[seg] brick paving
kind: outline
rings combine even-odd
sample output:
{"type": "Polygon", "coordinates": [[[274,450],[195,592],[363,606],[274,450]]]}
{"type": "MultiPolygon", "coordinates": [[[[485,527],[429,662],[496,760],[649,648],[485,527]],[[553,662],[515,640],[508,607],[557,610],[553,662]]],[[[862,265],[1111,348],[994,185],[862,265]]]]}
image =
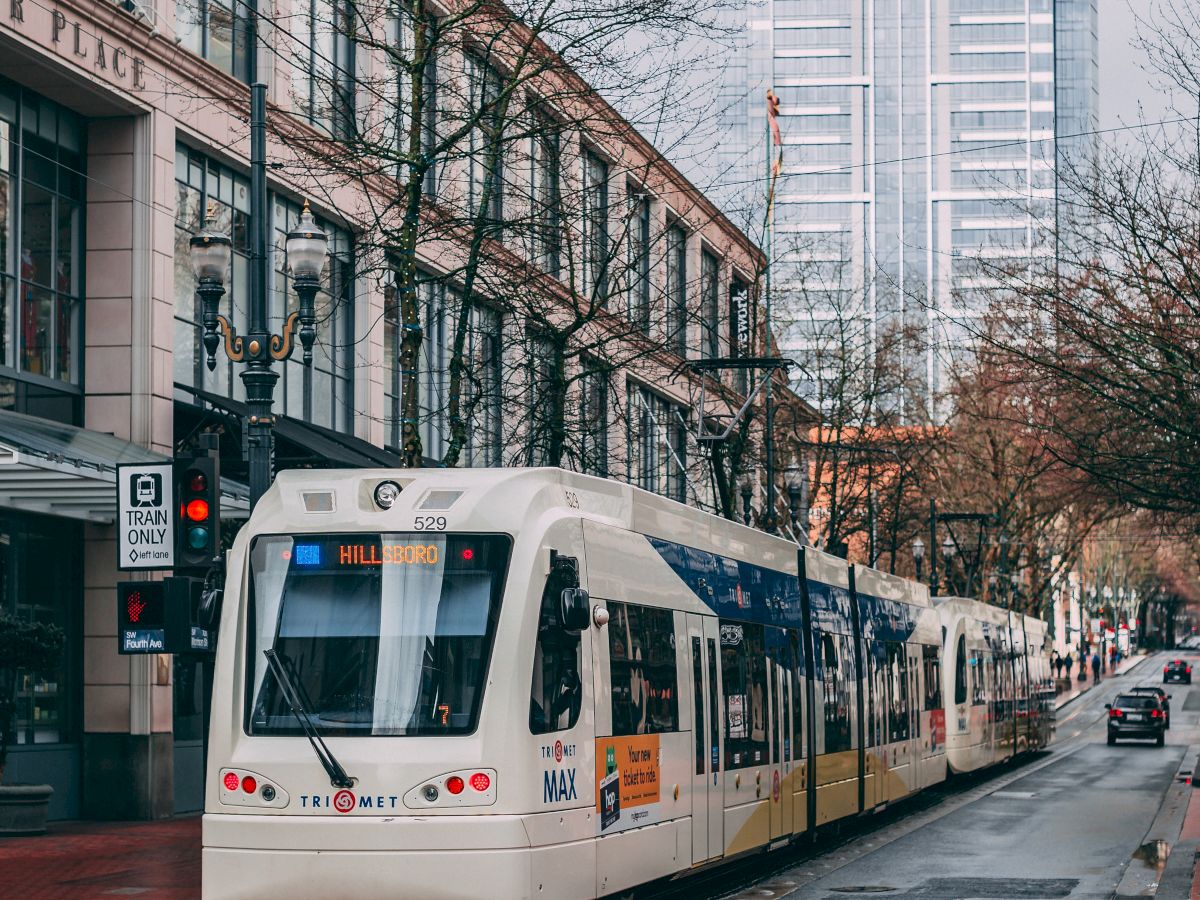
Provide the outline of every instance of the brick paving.
{"type": "Polygon", "coordinates": [[[143,897],[149,900],[193,900],[200,897],[201,861],[201,820],[199,815],[154,822],[75,822],[51,823],[48,835],[34,837],[0,838],[0,899],[5,900],[76,900],[80,898],[143,897]]]}

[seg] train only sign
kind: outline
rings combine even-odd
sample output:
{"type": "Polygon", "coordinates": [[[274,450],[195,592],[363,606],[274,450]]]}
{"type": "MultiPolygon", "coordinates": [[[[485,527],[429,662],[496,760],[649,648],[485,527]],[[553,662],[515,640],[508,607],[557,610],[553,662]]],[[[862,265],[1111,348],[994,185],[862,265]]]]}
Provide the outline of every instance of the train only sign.
{"type": "Polygon", "coordinates": [[[122,570],[171,569],[174,565],[174,484],[172,463],[157,464],[121,464],[117,468],[118,507],[117,512],[118,550],[118,568],[122,570]]]}

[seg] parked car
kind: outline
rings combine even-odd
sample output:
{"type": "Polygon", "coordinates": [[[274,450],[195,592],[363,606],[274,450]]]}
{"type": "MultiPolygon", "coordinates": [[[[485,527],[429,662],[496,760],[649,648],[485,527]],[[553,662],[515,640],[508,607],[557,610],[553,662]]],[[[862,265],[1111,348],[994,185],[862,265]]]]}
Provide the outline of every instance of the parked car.
{"type": "Polygon", "coordinates": [[[1164,667],[1163,683],[1168,683],[1172,681],[1178,681],[1182,683],[1191,684],[1192,667],[1190,663],[1181,659],[1177,659],[1167,663],[1164,667]]]}
{"type": "Polygon", "coordinates": [[[1165,716],[1159,699],[1153,695],[1129,693],[1118,696],[1113,703],[1105,705],[1108,712],[1107,742],[1110,746],[1115,744],[1118,738],[1153,738],[1160,747],[1165,744],[1165,716]]]}
{"type": "Polygon", "coordinates": [[[1161,687],[1155,686],[1140,686],[1129,689],[1129,693],[1134,694],[1150,694],[1158,697],[1162,706],[1165,717],[1165,728],[1169,730],[1171,717],[1170,706],[1170,699],[1171,695],[1167,694],[1161,687]]]}

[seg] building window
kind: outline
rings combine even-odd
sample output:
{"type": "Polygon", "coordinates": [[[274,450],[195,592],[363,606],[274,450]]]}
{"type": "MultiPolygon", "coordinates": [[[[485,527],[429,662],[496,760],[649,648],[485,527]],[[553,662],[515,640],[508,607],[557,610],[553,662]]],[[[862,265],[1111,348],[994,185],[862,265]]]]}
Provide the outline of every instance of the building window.
{"type": "Polygon", "coordinates": [[[47,379],[65,385],[81,385],[83,288],[84,174],[83,124],[74,115],[31,93],[0,83],[0,363],[0,367],[37,381],[47,379]]]}
{"type": "Polygon", "coordinates": [[[651,202],[649,196],[632,185],[627,196],[627,230],[626,255],[628,310],[630,321],[644,333],[649,333],[651,305],[650,250],[651,216],[651,202]]]}
{"type": "Polygon", "coordinates": [[[294,34],[296,51],[293,66],[292,90],[297,112],[310,123],[337,137],[347,137],[353,133],[355,121],[354,7],[346,0],[301,0],[288,30],[294,34]]]}
{"type": "MultiPolygon", "coordinates": [[[[501,348],[502,316],[492,307],[473,304],[464,349],[463,413],[470,416],[462,461],[469,466],[497,466],[501,464],[501,348]]],[[[449,373],[454,326],[462,302],[458,293],[429,279],[418,284],[418,307],[423,315],[421,348],[418,362],[420,425],[423,453],[426,458],[439,459],[446,453],[448,439],[449,373]]],[[[401,364],[401,342],[404,334],[399,301],[393,290],[388,290],[384,313],[384,346],[386,433],[387,446],[400,450],[402,438],[404,380],[401,364]]]]}
{"type": "Polygon", "coordinates": [[[466,464],[472,466],[500,466],[502,445],[501,427],[502,333],[502,317],[498,311],[490,307],[473,304],[471,312],[471,323],[467,332],[464,350],[467,378],[464,388],[465,405],[470,403],[470,414],[465,451],[466,464]]]}
{"type": "Polygon", "coordinates": [[[706,250],[701,253],[701,352],[705,358],[715,358],[719,356],[719,264],[717,258],[706,250]]]}
{"type": "Polygon", "coordinates": [[[628,402],[627,471],[631,482],[644,489],[682,502],[686,501],[686,427],[680,408],[647,389],[631,383],[628,387],[628,402]]]}
{"type": "Polygon", "coordinates": [[[584,205],[583,266],[584,290],[587,298],[603,304],[608,294],[609,237],[609,165],[593,151],[584,150],[584,205]]]}
{"type": "MultiPolygon", "coordinates": [[[[216,227],[232,237],[233,255],[221,307],[239,334],[247,334],[250,269],[249,181],[244,176],[182,146],[176,152],[177,203],[174,260],[175,288],[175,324],[174,381],[238,400],[245,400],[244,384],[235,374],[235,363],[218,347],[216,370],[209,372],[202,340],[203,329],[195,292],[196,285],[190,262],[189,240],[200,228],[207,209],[213,210],[216,227]]],[[[316,295],[317,333],[312,368],[303,367],[299,352],[282,367],[282,411],[287,415],[346,432],[352,428],[353,382],[350,350],[353,345],[353,248],[349,233],[318,219],[329,238],[330,257],[321,278],[322,290],[316,295]]],[[[274,195],[269,203],[275,240],[269,250],[269,312],[271,329],[279,332],[287,315],[298,308],[298,298],[284,269],[284,238],[299,216],[299,205],[274,195]]]]}
{"type": "MultiPolygon", "coordinates": [[[[385,107],[395,108],[395,118],[390,126],[395,135],[387,135],[383,142],[393,149],[398,160],[406,159],[409,154],[409,137],[412,124],[413,81],[411,67],[416,51],[415,44],[414,21],[408,10],[394,7],[389,17],[390,39],[395,51],[393,55],[388,55],[388,64],[394,67],[394,76],[385,83],[381,92],[385,107]]],[[[427,159],[433,157],[436,138],[436,116],[437,92],[435,59],[431,48],[425,47],[426,59],[422,89],[421,148],[427,159]]],[[[430,165],[423,177],[423,191],[433,197],[436,187],[436,166],[430,165]]],[[[407,178],[406,167],[402,164],[397,166],[401,178],[407,178]]]]}
{"type": "Polygon", "coordinates": [[[561,173],[561,134],[558,124],[545,113],[533,112],[533,131],[530,137],[530,152],[531,170],[530,177],[533,220],[533,241],[534,259],[544,271],[557,277],[561,270],[562,218],[561,173]]]}
{"type": "MultiPolygon", "coordinates": [[[[316,329],[312,366],[304,367],[300,349],[285,363],[281,380],[283,409],[287,415],[341,431],[352,431],[353,391],[352,369],[354,281],[352,240],[348,232],[322,220],[317,220],[329,238],[329,258],[320,279],[322,288],[315,297],[316,329]]],[[[270,303],[270,322],[273,332],[281,332],[287,316],[299,309],[299,299],[286,268],[286,234],[293,229],[301,214],[301,206],[276,195],[272,202],[274,235],[270,303]]]]}
{"type": "Polygon", "coordinates": [[[608,369],[604,364],[594,360],[585,360],[580,385],[581,400],[580,417],[580,457],[581,469],[584,473],[604,477],[608,475],[608,404],[609,376],[608,369]]]}
{"type": "Polygon", "coordinates": [[[237,0],[179,0],[176,6],[176,29],[182,46],[206,60],[219,69],[245,82],[249,82],[250,54],[250,7],[237,0]]]}
{"type": "Polygon", "coordinates": [[[531,329],[526,332],[526,352],[528,364],[528,432],[526,440],[526,466],[540,466],[552,464],[551,455],[554,398],[552,394],[557,380],[561,384],[561,376],[555,379],[555,349],[553,343],[545,334],[531,329]]]}
{"type": "Polygon", "coordinates": [[[195,294],[196,282],[190,261],[190,238],[202,228],[207,209],[212,211],[215,228],[231,237],[233,245],[231,268],[227,274],[221,308],[239,334],[245,334],[248,327],[247,308],[250,274],[249,182],[247,178],[203,156],[181,147],[176,151],[176,219],[174,255],[175,311],[174,381],[222,396],[244,400],[244,386],[234,375],[234,363],[218,348],[216,369],[208,371],[203,343],[202,312],[195,294]]]}
{"type": "Polygon", "coordinates": [[[611,601],[606,605],[611,616],[608,628],[613,736],[619,736],[673,732],[679,730],[675,632],[672,610],[611,601]]]}
{"type": "Polygon", "coordinates": [[[502,123],[499,109],[503,84],[501,76],[495,68],[472,54],[466,54],[464,58],[469,92],[468,103],[469,114],[477,117],[476,122],[469,132],[468,181],[468,213],[473,218],[478,215],[485,190],[489,190],[485,219],[496,230],[503,221],[503,164],[502,123]],[[488,156],[494,154],[494,172],[488,173],[488,156]]]}
{"type": "Polygon", "coordinates": [[[667,328],[668,348],[682,356],[687,356],[687,294],[686,233],[680,225],[676,224],[668,227],[666,237],[665,281],[667,314],[667,328]]]}

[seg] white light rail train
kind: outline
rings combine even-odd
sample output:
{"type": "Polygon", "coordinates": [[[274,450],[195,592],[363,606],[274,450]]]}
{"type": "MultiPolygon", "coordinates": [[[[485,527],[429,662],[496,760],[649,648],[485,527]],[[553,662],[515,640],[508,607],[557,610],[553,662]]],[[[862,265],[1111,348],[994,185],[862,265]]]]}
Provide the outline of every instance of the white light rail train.
{"type": "Polygon", "coordinates": [[[1047,746],[1054,728],[1045,625],[965,598],[930,599],[925,586],[827,555],[613,481],[551,469],[282,472],[229,553],[216,663],[203,830],[203,897],[597,898],[781,846],[849,818],[873,812],[947,778],[1047,746]]]}

